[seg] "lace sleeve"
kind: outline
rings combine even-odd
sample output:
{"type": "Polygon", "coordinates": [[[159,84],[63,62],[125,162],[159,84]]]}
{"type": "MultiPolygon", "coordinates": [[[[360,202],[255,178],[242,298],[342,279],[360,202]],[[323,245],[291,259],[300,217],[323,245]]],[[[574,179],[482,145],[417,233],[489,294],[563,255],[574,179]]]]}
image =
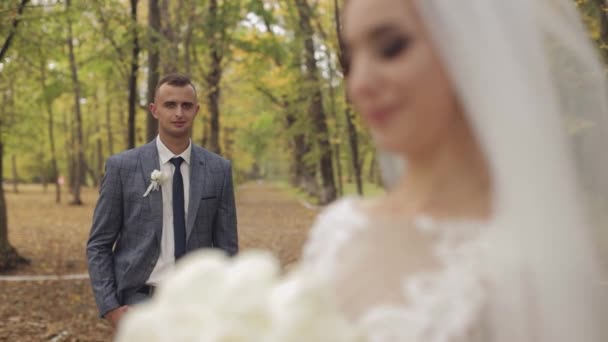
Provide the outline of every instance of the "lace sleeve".
{"type": "Polygon", "coordinates": [[[336,254],[343,242],[347,240],[350,234],[349,231],[361,223],[357,214],[352,208],[353,197],[347,197],[337,201],[326,208],[319,214],[311,230],[307,241],[304,247],[301,262],[305,266],[312,267],[326,274],[333,268],[334,261],[336,254]]]}

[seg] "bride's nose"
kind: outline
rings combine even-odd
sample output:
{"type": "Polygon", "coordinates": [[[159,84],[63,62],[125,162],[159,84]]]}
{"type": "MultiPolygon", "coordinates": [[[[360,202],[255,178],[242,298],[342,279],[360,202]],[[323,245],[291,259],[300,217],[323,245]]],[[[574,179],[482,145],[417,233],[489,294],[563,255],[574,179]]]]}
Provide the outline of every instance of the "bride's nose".
{"type": "Polygon", "coordinates": [[[351,100],[356,103],[357,101],[367,97],[373,96],[378,90],[378,78],[374,70],[374,64],[371,56],[360,55],[356,58],[352,58],[350,66],[349,73],[347,77],[347,86],[348,94],[351,100]]]}

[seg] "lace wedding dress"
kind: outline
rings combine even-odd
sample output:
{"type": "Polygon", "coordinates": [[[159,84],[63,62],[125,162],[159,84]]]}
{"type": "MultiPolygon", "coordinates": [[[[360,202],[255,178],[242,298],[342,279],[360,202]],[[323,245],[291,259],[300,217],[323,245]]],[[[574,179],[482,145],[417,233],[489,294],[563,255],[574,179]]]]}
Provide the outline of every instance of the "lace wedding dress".
{"type": "Polygon", "coordinates": [[[476,222],[434,222],[425,216],[403,221],[393,217],[373,217],[363,211],[364,201],[354,197],[347,197],[331,206],[320,215],[313,229],[303,257],[304,265],[311,268],[327,281],[343,313],[362,328],[368,341],[485,341],[484,309],[491,281],[484,271],[483,258],[485,246],[484,224],[476,222]]]}

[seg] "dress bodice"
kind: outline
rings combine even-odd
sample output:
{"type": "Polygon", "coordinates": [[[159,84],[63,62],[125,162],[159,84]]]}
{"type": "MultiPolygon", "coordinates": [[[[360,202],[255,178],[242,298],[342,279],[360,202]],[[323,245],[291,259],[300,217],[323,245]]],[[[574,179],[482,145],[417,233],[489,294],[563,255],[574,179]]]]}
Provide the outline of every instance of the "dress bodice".
{"type": "Polygon", "coordinates": [[[327,281],[342,311],[363,330],[368,341],[431,341],[435,342],[483,340],[483,314],[487,282],[481,263],[484,246],[483,224],[476,222],[437,222],[422,216],[403,220],[385,217],[377,217],[362,210],[362,200],[354,197],[347,197],[328,207],[318,218],[304,251],[303,262],[327,281]]]}

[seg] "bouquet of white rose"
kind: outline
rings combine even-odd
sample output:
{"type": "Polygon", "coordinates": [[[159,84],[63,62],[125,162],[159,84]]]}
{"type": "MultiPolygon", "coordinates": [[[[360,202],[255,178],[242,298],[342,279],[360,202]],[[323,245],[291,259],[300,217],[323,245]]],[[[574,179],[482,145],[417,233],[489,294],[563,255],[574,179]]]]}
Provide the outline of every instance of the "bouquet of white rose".
{"type": "Polygon", "coordinates": [[[209,251],[199,251],[186,256],[177,266],[175,271],[159,288],[151,300],[131,309],[121,324],[116,338],[117,342],[143,341],[147,342],[164,341],[180,342],[193,341],[232,341],[261,341],[266,342],[307,341],[347,342],[363,340],[355,327],[340,314],[322,282],[316,277],[302,269],[296,269],[284,277],[279,276],[278,261],[267,252],[244,252],[235,258],[228,258],[219,252],[209,251]]]}

